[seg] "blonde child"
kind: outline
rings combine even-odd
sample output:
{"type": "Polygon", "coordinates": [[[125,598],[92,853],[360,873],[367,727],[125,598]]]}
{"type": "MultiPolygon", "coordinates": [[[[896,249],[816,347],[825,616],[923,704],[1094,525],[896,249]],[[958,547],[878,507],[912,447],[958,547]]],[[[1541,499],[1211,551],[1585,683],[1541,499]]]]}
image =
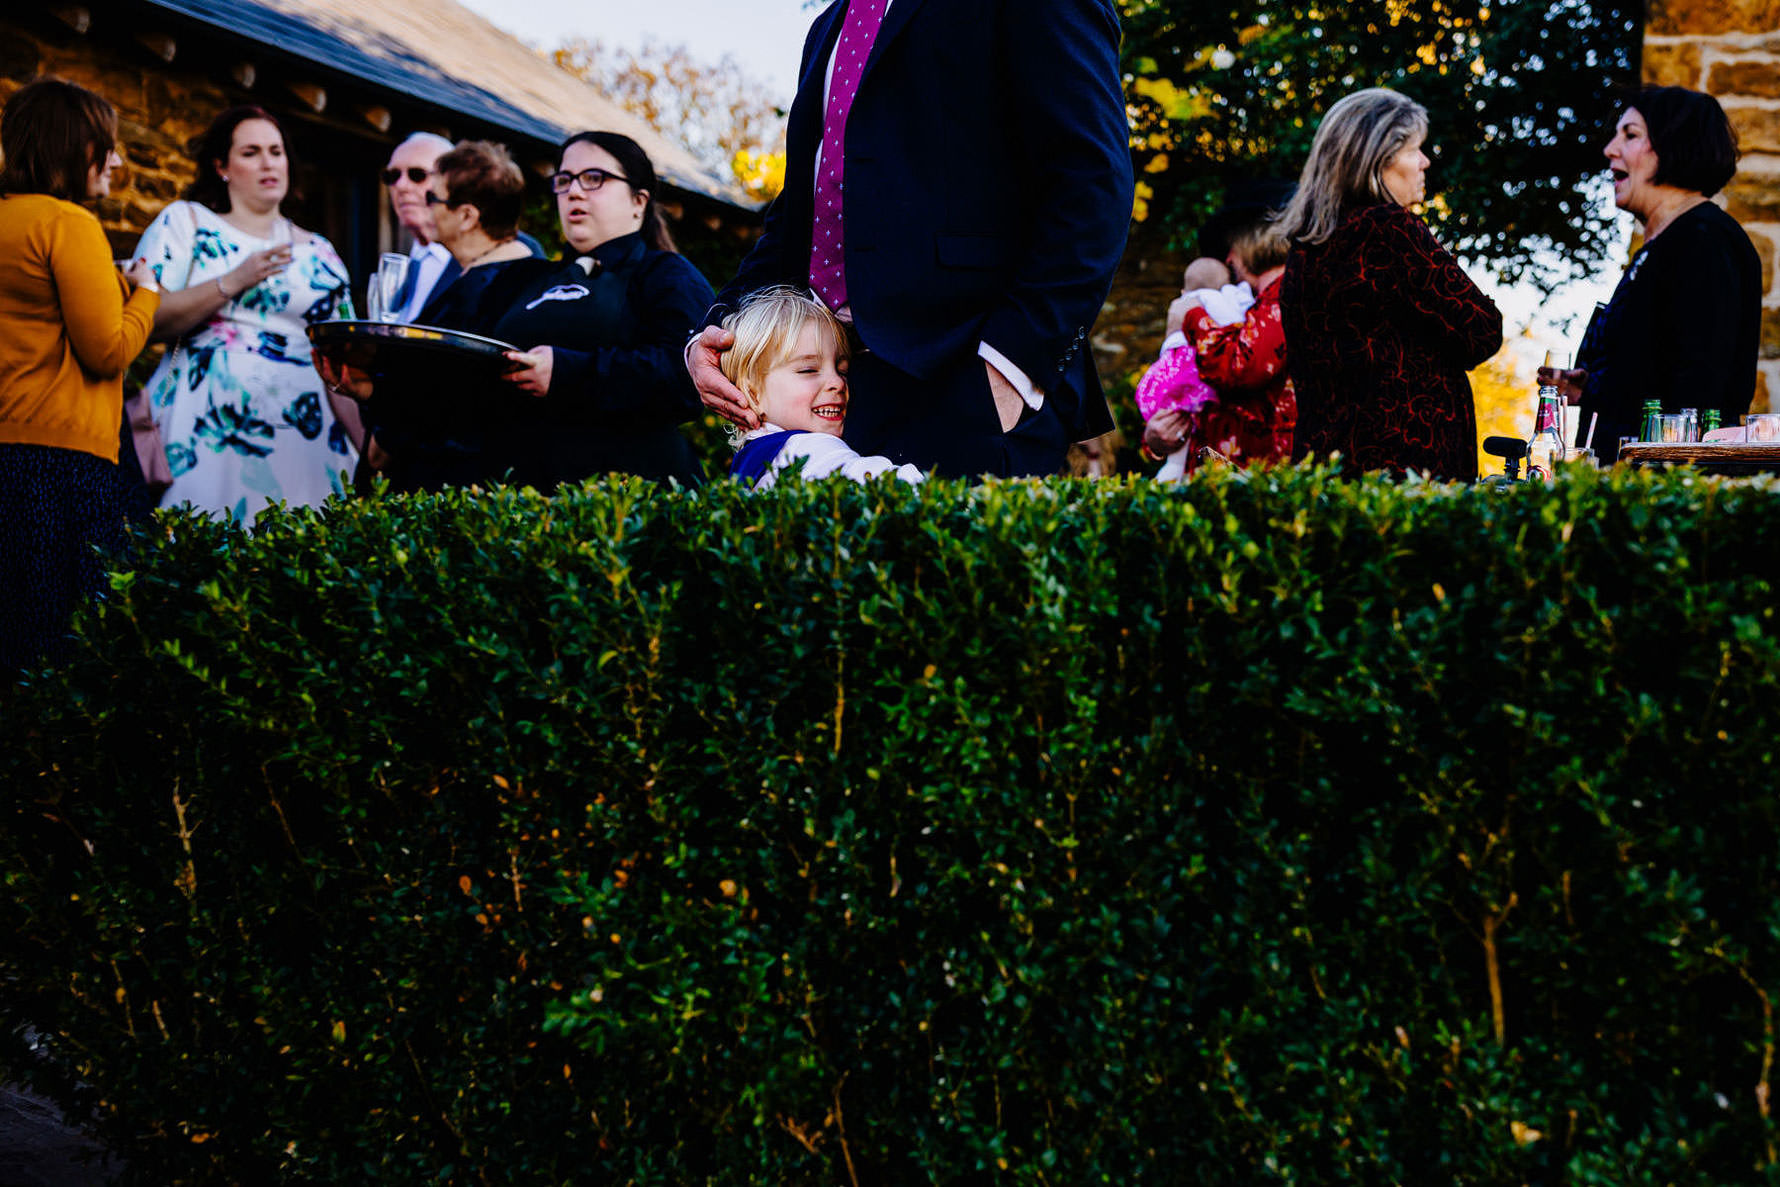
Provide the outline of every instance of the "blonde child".
{"type": "Polygon", "coordinates": [[[731,476],[751,483],[756,490],[772,486],[779,472],[801,461],[801,475],[808,480],[838,474],[859,483],[889,471],[908,483],[919,483],[924,476],[913,465],[898,465],[883,456],[861,457],[841,440],[848,397],[846,374],[848,347],[844,330],[828,309],[808,292],[780,286],[751,295],[722,325],[735,336],[735,345],[719,359],[724,375],[742,392],[761,419],[761,426],[736,437],[737,452],[728,469],[731,476]]]}

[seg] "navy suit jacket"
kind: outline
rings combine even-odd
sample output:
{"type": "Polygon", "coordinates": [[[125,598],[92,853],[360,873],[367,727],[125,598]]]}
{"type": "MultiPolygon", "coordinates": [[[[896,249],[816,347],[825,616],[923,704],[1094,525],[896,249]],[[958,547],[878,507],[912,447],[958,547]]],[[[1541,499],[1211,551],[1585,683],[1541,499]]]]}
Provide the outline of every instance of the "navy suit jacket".
{"type": "MultiPolygon", "coordinates": [[[[882,359],[919,379],[931,379],[974,358],[980,341],[1010,358],[1053,401],[1065,427],[1078,439],[1112,427],[1087,340],[1124,249],[1132,209],[1133,177],[1118,59],[1119,27],[1111,0],[893,0],[877,37],[849,117],[844,147],[845,243],[848,302],[861,339],[882,359]]],[[[847,4],[837,0],[815,20],[803,50],[799,89],[788,120],[786,186],[766,213],[764,234],[719,298],[709,320],[714,325],[748,293],[770,285],[808,286],[816,150],[822,137],[827,69],[847,4]]]]}

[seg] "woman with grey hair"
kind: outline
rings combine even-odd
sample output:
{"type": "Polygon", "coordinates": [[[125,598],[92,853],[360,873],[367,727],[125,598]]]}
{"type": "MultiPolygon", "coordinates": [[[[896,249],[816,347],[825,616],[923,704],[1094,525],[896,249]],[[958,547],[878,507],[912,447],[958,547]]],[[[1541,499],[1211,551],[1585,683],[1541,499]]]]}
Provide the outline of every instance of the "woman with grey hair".
{"type": "Polygon", "coordinates": [[[1378,470],[1470,481],[1477,477],[1476,419],[1467,372],[1492,356],[1502,343],[1502,315],[1410,209],[1425,199],[1427,113],[1419,104],[1388,89],[1370,89],[1347,96],[1330,108],[1319,126],[1294,199],[1281,216],[1280,229],[1291,244],[1280,295],[1290,371],[1298,404],[1294,457],[1340,455],[1347,474],[1378,470]]]}

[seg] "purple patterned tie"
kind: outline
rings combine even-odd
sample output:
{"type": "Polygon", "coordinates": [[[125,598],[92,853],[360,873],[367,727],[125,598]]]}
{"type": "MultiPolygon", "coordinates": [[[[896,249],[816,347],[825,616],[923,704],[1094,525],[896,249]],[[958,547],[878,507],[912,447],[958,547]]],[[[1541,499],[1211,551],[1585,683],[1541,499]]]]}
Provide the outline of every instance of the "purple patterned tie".
{"type": "Polygon", "coordinates": [[[835,52],[825,116],[822,157],[815,184],[810,273],[812,287],[831,308],[839,310],[847,301],[844,258],[842,185],[846,123],[889,0],[851,0],[835,52]]]}

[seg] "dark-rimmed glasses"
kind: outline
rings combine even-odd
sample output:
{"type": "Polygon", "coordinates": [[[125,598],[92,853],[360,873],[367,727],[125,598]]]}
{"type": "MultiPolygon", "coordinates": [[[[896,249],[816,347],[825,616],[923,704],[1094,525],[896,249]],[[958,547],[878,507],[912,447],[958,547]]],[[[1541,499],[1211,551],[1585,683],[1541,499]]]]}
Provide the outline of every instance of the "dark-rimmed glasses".
{"type": "Polygon", "coordinates": [[[607,180],[615,180],[626,184],[630,184],[626,177],[595,167],[572,173],[562,170],[551,175],[549,180],[553,192],[559,194],[568,192],[572,183],[578,182],[583,190],[590,193],[599,190],[607,180]]]}
{"type": "Polygon", "coordinates": [[[393,186],[405,173],[409,181],[418,184],[423,183],[432,175],[434,171],[415,166],[410,166],[405,168],[390,167],[383,170],[380,175],[384,186],[393,186]]]}
{"type": "Polygon", "coordinates": [[[436,192],[429,190],[425,194],[425,202],[429,207],[442,205],[449,207],[454,205],[448,198],[439,196],[436,192]]]}

